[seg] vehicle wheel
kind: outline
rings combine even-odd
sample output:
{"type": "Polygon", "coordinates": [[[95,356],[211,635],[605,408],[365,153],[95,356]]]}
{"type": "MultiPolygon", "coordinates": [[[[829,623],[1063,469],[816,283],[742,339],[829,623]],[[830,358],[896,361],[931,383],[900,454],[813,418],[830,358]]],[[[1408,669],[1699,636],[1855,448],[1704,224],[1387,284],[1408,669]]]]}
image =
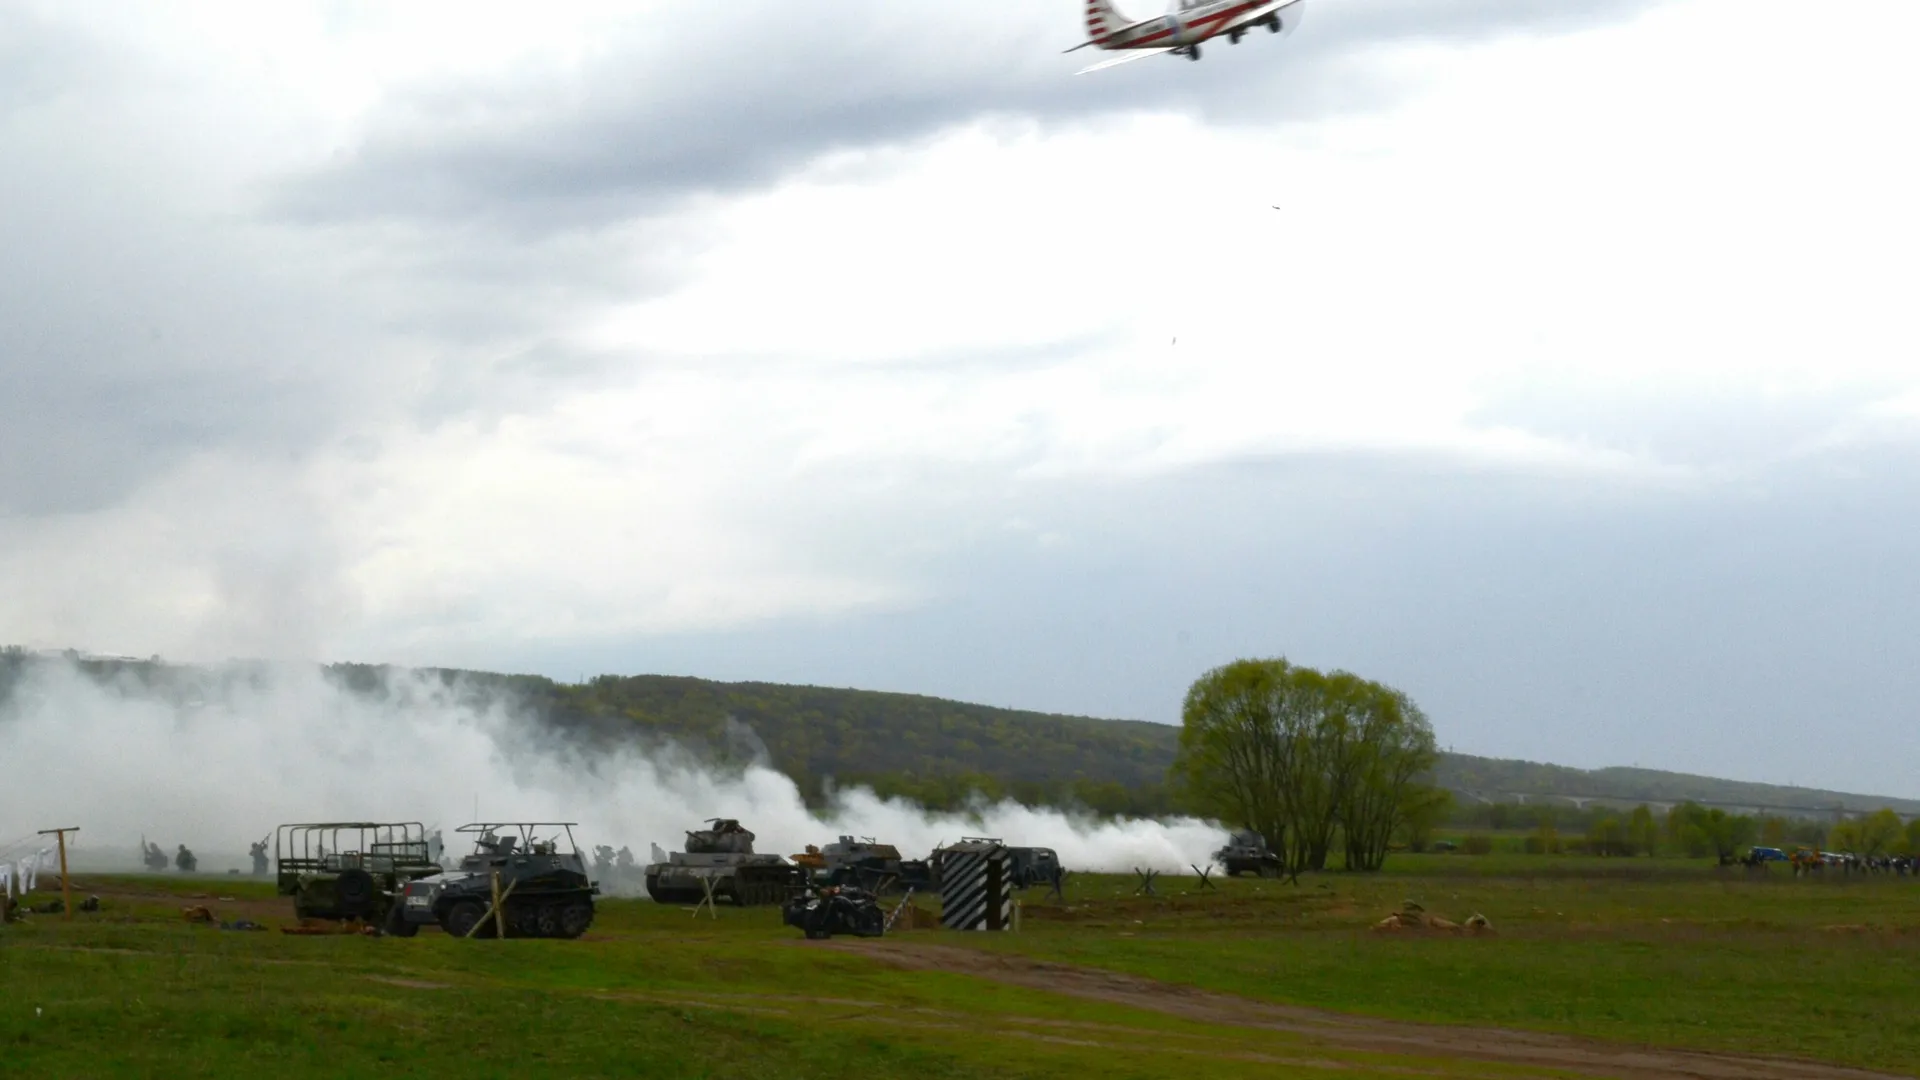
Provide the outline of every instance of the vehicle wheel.
{"type": "Polygon", "coordinates": [[[490,926],[475,931],[474,928],[486,913],[484,906],[476,900],[462,900],[451,906],[443,917],[442,924],[444,930],[451,936],[458,938],[465,938],[471,930],[476,937],[491,937],[494,932],[490,926]]]}
{"type": "Polygon", "coordinates": [[[363,869],[349,868],[340,873],[335,882],[335,894],[339,913],[346,918],[362,918],[371,913],[376,895],[376,888],[372,876],[363,869]]]}
{"type": "Polygon", "coordinates": [[[583,901],[577,901],[564,906],[559,915],[559,936],[569,939],[577,938],[587,930],[593,920],[594,912],[591,904],[583,901]]]}
{"type": "Polygon", "coordinates": [[[560,937],[561,914],[557,905],[545,905],[538,911],[536,923],[537,936],[547,938],[560,937]]]}
{"type": "Polygon", "coordinates": [[[417,935],[418,925],[405,919],[403,902],[397,902],[390,906],[383,922],[383,932],[390,936],[402,938],[411,938],[417,935]]]}

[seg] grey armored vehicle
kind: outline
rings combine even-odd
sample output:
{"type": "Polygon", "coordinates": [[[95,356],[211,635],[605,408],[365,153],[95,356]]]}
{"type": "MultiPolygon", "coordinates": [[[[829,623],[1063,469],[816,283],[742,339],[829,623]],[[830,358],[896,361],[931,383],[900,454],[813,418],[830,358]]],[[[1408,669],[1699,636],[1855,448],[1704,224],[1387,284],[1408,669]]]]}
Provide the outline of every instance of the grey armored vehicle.
{"type": "Polygon", "coordinates": [[[806,871],[776,854],[756,854],[753,850],[754,833],[743,828],[736,819],[708,819],[708,829],[686,832],[686,851],[669,853],[665,861],[656,862],[646,867],[645,882],[648,894],[659,903],[697,903],[706,897],[706,882],[710,882],[714,899],[727,899],[740,906],[784,903],[794,889],[806,885],[806,871]]]}
{"type": "Polygon", "coordinates": [[[915,888],[925,892],[932,884],[931,873],[927,861],[903,859],[895,846],[879,843],[870,837],[857,840],[852,835],[841,835],[836,842],[820,848],[810,844],[804,853],[793,855],[793,861],[806,869],[812,884],[820,886],[856,886],[865,891],[877,893],[915,888]]]}
{"type": "Polygon", "coordinates": [[[1256,831],[1248,829],[1232,833],[1227,844],[1213,854],[1213,858],[1223,865],[1228,876],[1236,876],[1244,872],[1251,872],[1260,877],[1278,877],[1282,868],[1281,859],[1269,849],[1263,837],[1256,831]]]}
{"type": "Polygon", "coordinates": [[[591,925],[598,886],[588,878],[585,858],[573,840],[572,823],[518,822],[467,824],[455,831],[475,836],[475,849],[453,869],[417,879],[406,886],[403,903],[394,904],[384,929],[395,936],[410,937],[423,925],[437,925],[454,937],[496,937],[497,920],[487,915],[493,903],[494,875],[498,874],[507,937],[578,938],[591,925]],[[555,830],[546,840],[539,839],[540,831],[555,830]]]}
{"type": "Polygon", "coordinates": [[[275,831],[276,892],[294,899],[296,917],[307,920],[382,922],[406,883],[441,871],[429,857],[423,827],[418,823],[336,822],[282,825],[275,831]]]}

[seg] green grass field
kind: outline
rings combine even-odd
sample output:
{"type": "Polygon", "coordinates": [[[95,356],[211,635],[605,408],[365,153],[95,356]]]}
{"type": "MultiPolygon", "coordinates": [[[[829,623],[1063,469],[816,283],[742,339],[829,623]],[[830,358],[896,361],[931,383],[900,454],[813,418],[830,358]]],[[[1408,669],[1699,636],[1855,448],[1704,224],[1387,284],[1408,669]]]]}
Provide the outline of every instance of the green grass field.
{"type": "Polygon", "coordinates": [[[643,901],[604,900],[594,927],[581,941],[454,941],[432,930],[410,940],[231,932],[186,923],[183,904],[284,925],[292,914],[263,884],[232,879],[81,878],[78,890],[102,895],[102,912],[0,927],[0,1043],[12,1072],[25,1076],[431,1075],[734,1076],[1101,1077],[1214,1076],[1613,1076],[1602,1067],[1474,1060],[1443,1040],[1367,1039],[1242,1016],[1191,989],[1385,1019],[1569,1033],[1594,1041],[1785,1056],[1920,1076],[1920,1033],[1911,1022],[1920,967],[1920,880],[1794,880],[1780,868],[1764,879],[1680,862],[1493,856],[1397,857],[1380,876],[1327,875],[1292,885],[1243,879],[1201,891],[1193,878],[1160,878],[1157,897],[1132,896],[1132,879],[1078,876],[1061,904],[1027,893],[1018,934],[958,934],[922,929],[856,945],[805,943],[769,909],[720,909],[717,919],[643,901]],[[1482,912],[1496,928],[1490,937],[1374,932],[1369,927],[1408,898],[1455,921],[1482,912]]]}

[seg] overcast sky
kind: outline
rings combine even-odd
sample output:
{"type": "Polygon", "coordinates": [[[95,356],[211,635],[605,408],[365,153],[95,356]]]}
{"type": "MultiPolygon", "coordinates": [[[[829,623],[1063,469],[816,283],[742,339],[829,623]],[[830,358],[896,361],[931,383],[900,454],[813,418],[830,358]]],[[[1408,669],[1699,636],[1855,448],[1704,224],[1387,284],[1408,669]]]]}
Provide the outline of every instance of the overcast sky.
{"type": "Polygon", "coordinates": [[[828,3],[21,3],[0,6],[0,641],[184,659],[268,656],[485,667],[552,674],[667,672],[923,692],[996,704],[1174,722],[1187,684],[1209,666],[1248,654],[1351,669],[1407,689],[1455,749],[1586,766],[1632,764],[1920,796],[1920,278],[1918,6],[1865,0],[1816,9],[1782,0],[1313,0],[1300,31],[1084,75],[1078,2],[828,3]]]}

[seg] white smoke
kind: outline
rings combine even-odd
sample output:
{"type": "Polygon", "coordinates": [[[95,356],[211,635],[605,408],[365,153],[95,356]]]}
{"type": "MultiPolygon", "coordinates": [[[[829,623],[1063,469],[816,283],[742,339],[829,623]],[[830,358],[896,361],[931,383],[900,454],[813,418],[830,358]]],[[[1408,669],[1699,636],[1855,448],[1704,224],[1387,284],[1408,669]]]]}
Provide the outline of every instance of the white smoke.
{"type": "Polygon", "coordinates": [[[198,854],[202,872],[247,866],[246,847],[282,823],[340,820],[417,821],[444,829],[452,853],[466,852],[453,827],[471,821],[572,821],[580,848],[631,846],[642,859],[651,844],[682,850],[683,833],[711,817],[736,818],[757,834],[756,851],[789,855],[844,834],[874,837],[913,858],[965,835],[987,835],[1017,845],[1053,847],[1071,870],[1120,871],[1133,867],[1178,871],[1205,861],[1223,837],[1220,826],[1194,819],[1102,821],[1008,802],[975,806],[970,814],[935,813],[861,789],[842,790],[822,814],[809,812],[792,780],[760,762],[733,772],[713,769],[673,745],[585,752],[519,716],[508,701],[420,674],[390,673],[371,694],[345,690],[312,666],[254,666],[175,672],[196,677],[190,685],[149,686],[129,678],[103,684],[63,663],[33,664],[0,714],[0,841],[52,825],[77,825],[75,856],[81,866],[135,865],[142,836],[172,855],[181,842],[198,854]]]}

